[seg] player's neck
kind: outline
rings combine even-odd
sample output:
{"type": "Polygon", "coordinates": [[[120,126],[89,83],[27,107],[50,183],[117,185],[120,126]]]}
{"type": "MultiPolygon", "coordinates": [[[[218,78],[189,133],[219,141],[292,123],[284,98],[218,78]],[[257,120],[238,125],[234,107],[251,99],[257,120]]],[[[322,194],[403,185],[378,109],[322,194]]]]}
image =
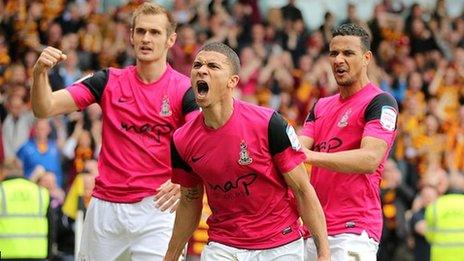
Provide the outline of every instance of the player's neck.
{"type": "Polygon", "coordinates": [[[156,82],[163,75],[166,70],[167,66],[167,64],[166,60],[160,59],[159,61],[153,62],[147,62],[137,61],[136,68],[137,74],[140,80],[145,83],[148,84],[156,82]]]}
{"type": "Polygon", "coordinates": [[[345,86],[339,87],[340,94],[341,98],[345,99],[350,97],[355,94],[359,91],[370,82],[366,74],[364,77],[363,77],[358,81],[357,81],[350,86],[345,86]]]}
{"type": "Polygon", "coordinates": [[[223,126],[229,120],[232,115],[234,108],[234,103],[231,97],[230,98],[219,102],[213,105],[203,109],[204,120],[206,125],[211,128],[217,129],[223,126]]]}

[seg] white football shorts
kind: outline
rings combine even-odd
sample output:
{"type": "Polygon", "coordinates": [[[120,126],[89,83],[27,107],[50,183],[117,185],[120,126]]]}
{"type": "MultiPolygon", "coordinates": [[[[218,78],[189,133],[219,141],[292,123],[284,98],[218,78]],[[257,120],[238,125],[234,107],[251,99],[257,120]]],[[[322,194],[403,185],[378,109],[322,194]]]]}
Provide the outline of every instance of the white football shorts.
{"type": "Polygon", "coordinates": [[[156,208],[153,196],[145,198],[139,202],[130,204],[124,203],[115,203],[106,201],[96,198],[92,198],[85,217],[79,253],[77,260],[82,261],[111,261],[116,260],[151,261],[162,260],[167,250],[169,241],[171,237],[175,217],[175,213],[163,212],[156,208]]]}
{"type": "Polygon", "coordinates": [[[201,257],[201,261],[219,261],[217,260],[232,261],[286,261],[290,260],[295,261],[304,261],[304,242],[302,238],[279,247],[262,250],[249,250],[236,248],[215,242],[209,242],[202,251],[201,257]]]}
{"type": "MultiPolygon", "coordinates": [[[[374,261],[378,259],[376,257],[377,253],[379,244],[373,239],[369,237],[366,231],[363,231],[360,235],[354,234],[344,233],[337,235],[328,237],[330,249],[331,257],[331,261],[374,261]]],[[[305,240],[306,242],[306,252],[305,261],[313,261],[317,260],[317,253],[313,238],[309,238],[305,240]]]]}

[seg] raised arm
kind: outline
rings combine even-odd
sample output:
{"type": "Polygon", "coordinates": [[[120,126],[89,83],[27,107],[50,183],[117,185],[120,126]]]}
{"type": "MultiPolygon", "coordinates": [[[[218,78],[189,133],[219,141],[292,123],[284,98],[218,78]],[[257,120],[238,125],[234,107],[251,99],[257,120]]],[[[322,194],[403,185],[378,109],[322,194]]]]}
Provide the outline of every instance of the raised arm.
{"type": "Polygon", "coordinates": [[[49,83],[48,76],[48,71],[58,63],[66,59],[66,55],[61,50],[51,47],[47,47],[42,52],[34,66],[33,75],[33,82],[31,90],[31,96],[32,108],[35,116],[39,118],[44,118],[74,111],[76,111],[78,108],[69,92],[65,90],[61,90],[53,92],[49,83]]]}
{"type": "Polygon", "coordinates": [[[187,242],[195,230],[198,226],[200,220],[203,204],[203,184],[199,184],[191,188],[181,187],[181,196],[179,204],[177,208],[173,232],[169,244],[164,260],[169,261],[178,261],[187,242]]]}
{"type": "Polygon", "coordinates": [[[330,260],[330,254],[325,217],[321,206],[314,189],[310,183],[309,179],[303,164],[299,164],[297,167],[283,175],[286,182],[296,196],[298,209],[300,215],[304,223],[310,231],[315,243],[317,250],[318,260],[330,260]]]}
{"type": "Polygon", "coordinates": [[[308,150],[304,150],[306,154],[308,163],[312,165],[343,173],[361,174],[372,173],[377,169],[387,151],[388,147],[387,143],[382,139],[371,137],[364,137],[361,142],[361,148],[333,153],[317,152],[308,150]]]}
{"type": "Polygon", "coordinates": [[[376,96],[368,105],[364,113],[365,124],[359,148],[351,148],[334,152],[319,152],[311,151],[314,141],[311,137],[316,134],[314,129],[315,119],[322,116],[315,113],[320,113],[313,108],[309,115],[302,132],[303,134],[299,138],[304,147],[304,151],[307,157],[307,162],[311,165],[332,170],[340,173],[359,174],[368,174],[372,173],[378,168],[389,149],[396,135],[397,124],[398,106],[394,98],[390,94],[383,93],[376,96]]]}

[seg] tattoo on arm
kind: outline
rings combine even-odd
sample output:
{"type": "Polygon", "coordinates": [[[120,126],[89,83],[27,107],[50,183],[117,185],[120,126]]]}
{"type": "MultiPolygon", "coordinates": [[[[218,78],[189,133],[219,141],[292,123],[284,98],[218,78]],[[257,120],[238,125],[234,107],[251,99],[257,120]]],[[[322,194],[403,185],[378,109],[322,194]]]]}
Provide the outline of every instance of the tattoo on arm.
{"type": "Polygon", "coordinates": [[[200,193],[200,189],[197,187],[192,187],[194,188],[189,188],[185,189],[185,190],[183,194],[184,198],[189,202],[191,202],[200,198],[201,194],[200,193]]]}

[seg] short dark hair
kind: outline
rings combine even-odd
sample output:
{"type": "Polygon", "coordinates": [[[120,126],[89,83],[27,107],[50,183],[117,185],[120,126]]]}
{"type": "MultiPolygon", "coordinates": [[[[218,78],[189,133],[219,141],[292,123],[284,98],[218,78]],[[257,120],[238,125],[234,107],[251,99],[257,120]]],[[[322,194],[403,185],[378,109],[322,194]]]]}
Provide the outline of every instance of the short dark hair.
{"type": "Polygon", "coordinates": [[[204,45],[200,50],[201,51],[211,51],[220,53],[226,56],[231,64],[233,74],[239,74],[241,67],[239,58],[236,52],[228,46],[222,43],[216,42],[212,43],[209,43],[204,45]]]}
{"type": "Polygon", "coordinates": [[[364,51],[369,51],[370,49],[370,37],[368,33],[365,29],[358,25],[353,23],[347,23],[339,26],[334,29],[332,33],[333,37],[340,36],[356,36],[360,38],[364,51]]]}
{"type": "Polygon", "coordinates": [[[132,16],[132,30],[135,29],[136,19],[141,15],[157,15],[162,14],[166,15],[168,22],[167,28],[166,28],[168,36],[176,31],[177,24],[174,18],[170,12],[167,9],[160,5],[152,3],[146,2],[144,2],[144,3],[137,7],[132,16]]]}

